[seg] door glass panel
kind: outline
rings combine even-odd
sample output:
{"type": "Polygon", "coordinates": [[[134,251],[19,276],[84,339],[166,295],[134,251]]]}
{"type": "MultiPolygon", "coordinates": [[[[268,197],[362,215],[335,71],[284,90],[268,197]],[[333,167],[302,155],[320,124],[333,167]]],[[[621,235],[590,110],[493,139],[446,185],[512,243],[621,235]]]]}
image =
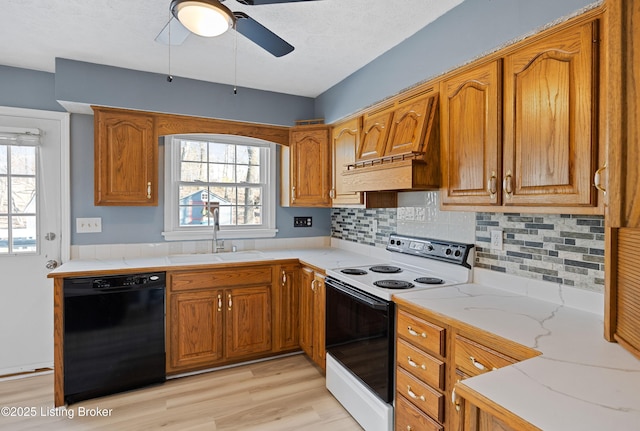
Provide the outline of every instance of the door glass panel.
{"type": "Polygon", "coordinates": [[[38,232],[37,225],[37,147],[10,145],[8,146],[0,146],[0,254],[26,254],[38,252],[37,243],[38,232]]]}

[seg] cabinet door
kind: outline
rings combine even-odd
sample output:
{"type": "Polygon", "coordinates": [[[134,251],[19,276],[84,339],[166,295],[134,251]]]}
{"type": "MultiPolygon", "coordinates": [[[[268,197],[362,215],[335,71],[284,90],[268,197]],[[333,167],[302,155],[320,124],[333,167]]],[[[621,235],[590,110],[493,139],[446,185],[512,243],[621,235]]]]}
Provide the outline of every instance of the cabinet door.
{"type": "Polygon", "coordinates": [[[362,131],[360,143],[357,154],[357,160],[375,159],[376,158],[383,157],[393,111],[391,109],[383,108],[384,110],[365,115],[362,131]]]}
{"type": "Polygon", "coordinates": [[[441,122],[443,182],[442,204],[485,205],[500,205],[501,139],[501,127],[500,114],[501,64],[499,60],[473,69],[443,82],[441,88],[442,98],[441,122]]]}
{"type": "Polygon", "coordinates": [[[549,206],[596,205],[596,190],[591,183],[597,160],[597,120],[596,95],[597,35],[598,21],[567,29],[540,40],[513,53],[505,58],[504,111],[504,145],[503,190],[505,205],[542,205],[549,206]]]}
{"type": "Polygon", "coordinates": [[[328,127],[324,126],[320,128],[314,127],[293,129],[291,133],[291,156],[292,172],[291,205],[295,206],[316,207],[328,207],[332,203],[329,196],[331,177],[331,165],[329,131],[328,127]]]}
{"type": "Polygon", "coordinates": [[[429,97],[413,97],[406,101],[402,101],[394,113],[389,135],[384,153],[385,156],[411,153],[424,151],[424,146],[425,132],[430,122],[432,123],[436,109],[437,101],[437,96],[432,95],[429,97]]]}
{"type": "Polygon", "coordinates": [[[299,265],[287,265],[280,267],[278,274],[278,279],[274,285],[275,293],[275,326],[274,330],[275,338],[275,346],[276,350],[280,351],[292,349],[299,347],[299,335],[300,331],[299,322],[300,293],[299,286],[299,265]]]}
{"type": "Polygon", "coordinates": [[[314,295],[313,334],[313,359],[324,371],[326,367],[326,348],[325,344],[326,338],[325,334],[326,304],[325,283],[325,279],[324,275],[316,273],[314,274],[313,291],[314,295]]]}
{"type": "Polygon", "coordinates": [[[242,287],[224,290],[224,305],[226,309],[226,338],[225,347],[227,359],[231,359],[268,351],[272,349],[271,326],[271,286],[257,286],[255,287],[242,287]]]}
{"type": "Polygon", "coordinates": [[[158,143],[154,128],[154,117],[148,114],[95,109],[94,121],[95,135],[95,190],[94,197],[95,205],[152,206],[157,206],[158,200],[157,192],[158,166],[158,143]]]}
{"type": "Polygon", "coordinates": [[[300,275],[300,335],[299,344],[303,351],[311,358],[313,358],[313,333],[314,311],[314,272],[311,268],[302,267],[300,275]]]}
{"type": "Polygon", "coordinates": [[[176,369],[212,365],[223,358],[223,290],[213,290],[170,294],[171,317],[168,328],[170,338],[169,349],[169,367],[176,369]]]}
{"type": "Polygon", "coordinates": [[[331,192],[332,202],[332,206],[336,207],[342,205],[359,204],[363,204],[363,196],[361,192],[350,192],[346,191],[342,174],[348,164],[354,163],[359,142],[360,124],[360,117],[346,122],[335,125],[332,131],[332,167],[333,183],[331,192]]]}

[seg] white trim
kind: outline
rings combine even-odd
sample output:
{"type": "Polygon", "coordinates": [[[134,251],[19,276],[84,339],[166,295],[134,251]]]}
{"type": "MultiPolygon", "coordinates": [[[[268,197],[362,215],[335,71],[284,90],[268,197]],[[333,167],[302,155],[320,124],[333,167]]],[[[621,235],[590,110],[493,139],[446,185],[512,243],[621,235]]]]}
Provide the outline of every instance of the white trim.
{"type": "Polygon", "coordinates": [[[61,237],[60,241],[60,258],[63,263],[70,260],[70,177],[70,114],[66,112],[50,111],[31,109],[0,106],[0,115],[22,117],[36,119],[56,120],[60,122],[60,176],[61,180],[60,185],[61,194],[60,211],[60,233],[61,237]]]}
{"type": "Polygon", "coordinates": [[[178,156],[179,149],[172,142],[174,138],[188,137],[219,141],[225,143],[262,146],[269,148],[269,157],[265,173],[264,202],[268,202],[267,211],[263,212],[264,225],[256,227],[251,226],[241,227],[221,227],[217,238],[224,239],[273,238],[278,231],[276,227],[276,148],[274,143],[260,139],[230,135],[214,134],[180,134],[176,135],[165,136],[165,152],[164,231],[162,235],[166,241],[193,240],[209,240],[212,236],[211,228],[207,226],[200,228],[186,228],[177,226],[177,200],[173,184],[179,173],[178,164],[173,162],[178,156]]]}

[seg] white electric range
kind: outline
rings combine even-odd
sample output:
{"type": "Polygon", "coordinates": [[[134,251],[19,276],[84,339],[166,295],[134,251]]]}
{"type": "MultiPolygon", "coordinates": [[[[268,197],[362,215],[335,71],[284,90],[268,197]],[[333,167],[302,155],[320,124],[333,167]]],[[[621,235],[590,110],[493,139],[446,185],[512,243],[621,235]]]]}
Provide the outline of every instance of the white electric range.
{"type": "Polygon", "coordinates": [[[392,259],[385,261],[372,261],[370,265],[329,269],[325,280],[326,292],[326,365],[327,387],[366,431],[388,431],[393,429],[394,376],[395,368],[395,305],[391,299],[392,295],[424,289],[432,289],[470,282],[474,245],[391,234],[386,249],[391,252],[392,259]]]}

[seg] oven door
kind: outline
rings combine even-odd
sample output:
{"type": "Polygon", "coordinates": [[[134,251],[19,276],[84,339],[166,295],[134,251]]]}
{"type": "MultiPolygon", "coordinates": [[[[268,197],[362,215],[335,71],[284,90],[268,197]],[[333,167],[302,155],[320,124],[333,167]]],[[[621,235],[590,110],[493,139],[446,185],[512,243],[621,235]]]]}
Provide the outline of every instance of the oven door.
{"type": "Polygon", "coordinates": [[[386,403],[392,403],[394,390],[393,381],[394,357],[394,303],[378,298],[330,277],[325,280],[326,290],[326,351],[368,387],[386,403]]]}

